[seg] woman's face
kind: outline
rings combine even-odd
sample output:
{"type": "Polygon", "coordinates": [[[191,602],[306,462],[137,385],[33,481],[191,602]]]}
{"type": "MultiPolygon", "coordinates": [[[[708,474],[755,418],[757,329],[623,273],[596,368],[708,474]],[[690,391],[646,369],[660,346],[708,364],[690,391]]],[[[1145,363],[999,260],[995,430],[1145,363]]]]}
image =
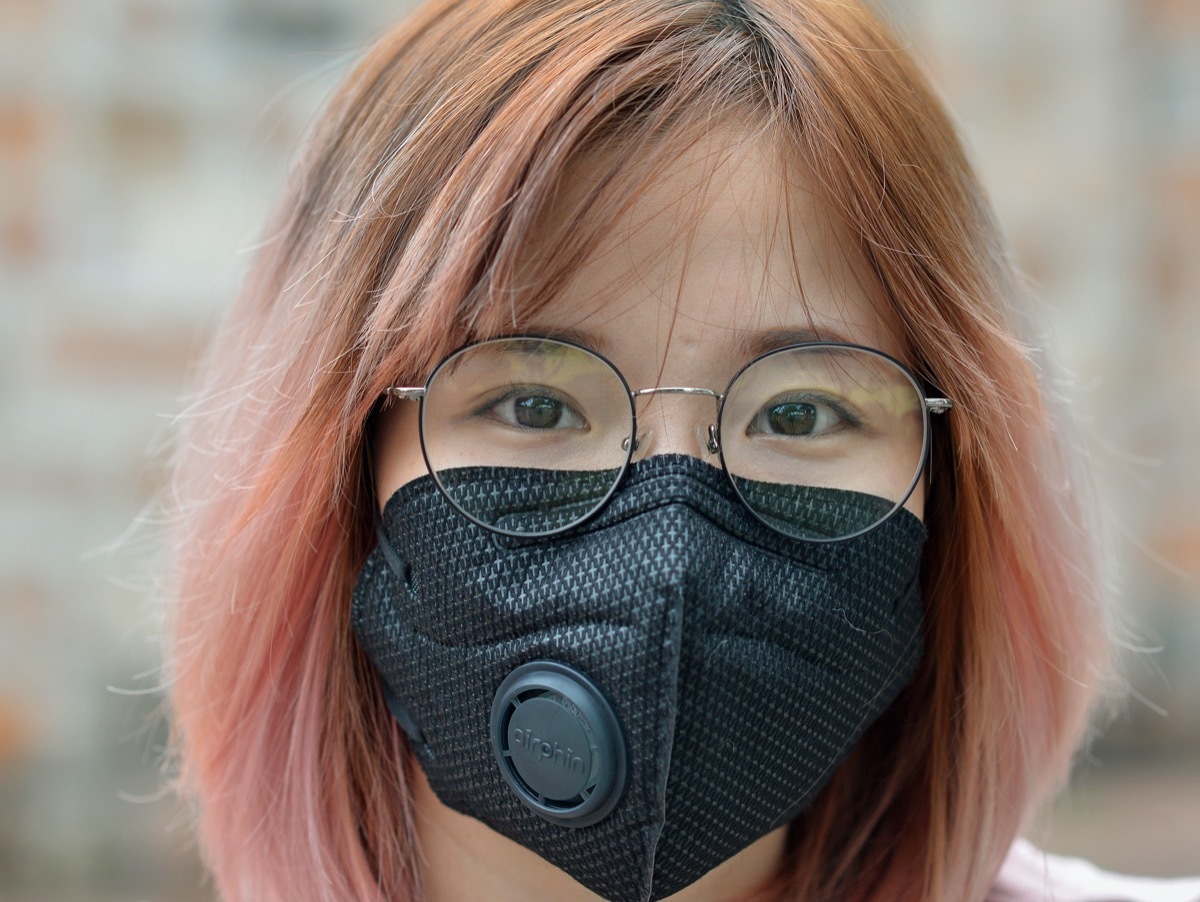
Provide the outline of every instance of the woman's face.
{"type": "MultiPolygon", "coordinates": [[[[632,205],[554,303],[522,326],[520,332],[567,338],[601,353],[623,373],[632,390],[662,385],[700,387],[722,392],[743,364],[767,350],[803,341],[830,340],[865,345],[902,357],[898,334],[882,314],[881,291],[864,261],[792,169],[785,183],[775,150],[728,129],[691,148],[632,205]]],[[[414,768],[414,814],[422,854],[424,888],[429,898],[517,897],[533,886],[554,899],[596,898],[534,853],[441,804],[418,769],[414,768]]],[[[712,397],[674,394],[638,399],[639,457],[665,453],[691,454],[717,466],[720,461],[705,449],[706,428],[715,418],[712,397]]],[[[417,404],[397,403],[388,408],[375,451],[377,489],[380,506],[402,485],[427,473],[418,439],[417,404]]],[[[674,897],[681,900],[726,899],[739,896],[774,872],[784,852],[786,828],[778,829],[750,845],[674,897]]],[[[554,229],[573,206],[570,195],[548,217],[547,229],[554,229]]],[[[583,166],[567,190],[585,191],[590,173],[583,166]]],[[[919,487],[906,506],[920,517],[924,499],[919,487]]]]}
{"type": "MultiPolygon", "coordinates": [[[[896,329],[884,319],[881,288],[849,237],[822,208],[795,166],[789,166],[786,184],[775,149],[727,130],[714,134],[685,153],[629,209],[557,299],[520,328],[523,333],[567,338],[601,353],[619,369],[633,390],[665,385],[699,387],[722,392],[743,364],[765,351],[802,341],[829,340],[865,345],[902,358],[896,329]]],[[[714,421],[714,402],[707,396],[659,395],[639,399],[637,411],[639,435],[638,458],[667,452],[695,455],[718,467],[720,461],[704,449],[708,425],[714,421]]],[[[403,484],[428,472],[420,452],[416,404],[393,404],[385,418],[376,453],[378,499],[381,505],[403,484]]],[[[569,193],[547,218],[546,230],[554,230],[572,206],[569,193]]],[[[582,166],[568,192],[586,190],[590,173],[582,166]]],[[[919,486],[905,506],[920,517],[924,500],[919,486]]]]}

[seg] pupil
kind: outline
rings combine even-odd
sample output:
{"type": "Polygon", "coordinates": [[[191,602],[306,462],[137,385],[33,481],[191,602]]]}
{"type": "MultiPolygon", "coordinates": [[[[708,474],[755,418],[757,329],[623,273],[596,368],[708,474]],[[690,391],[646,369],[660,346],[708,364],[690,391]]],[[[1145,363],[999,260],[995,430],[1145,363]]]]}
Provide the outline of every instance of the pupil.
{"type": "Polygon", "coordinates": [[[807,435],[811,433],[815,424],[817,416],[817,409],[813,404],[798,402],[779,403],[768,410],[768,420],[773,432],[790,436],[807,435]]]}
{"type": "Polygon", "coordinates": [[[552,428],[558,423],[562,415],[562,405],[554,399],[543,396],[530,396],[514,400],[514,413],[516,421],[522,426],[539,429],[552,428]]]}

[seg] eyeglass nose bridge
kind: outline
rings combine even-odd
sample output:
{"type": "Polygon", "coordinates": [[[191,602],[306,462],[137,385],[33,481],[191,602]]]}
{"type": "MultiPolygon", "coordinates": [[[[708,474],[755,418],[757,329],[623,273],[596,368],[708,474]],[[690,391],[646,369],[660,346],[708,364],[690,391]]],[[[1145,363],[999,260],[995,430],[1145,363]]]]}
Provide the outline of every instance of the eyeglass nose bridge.
{"type": "MultiPolygon", "coordinates": [[[[711,389],[696,387],[674,386],[658,386],[631,391],[631,397],[635,399],[641,397],[659,394],[677,394],[709,397],[714,399],[719,413],[720,407],[724,399],[724,394],[711,389]]],[[[721,450],[717,422],[707,424],[705,444],[706,450],[711,454],[719,454],[721,450]]],[[[637,451],[639,443],[635,436],[633,443],[633,452],[637,451]]]]}

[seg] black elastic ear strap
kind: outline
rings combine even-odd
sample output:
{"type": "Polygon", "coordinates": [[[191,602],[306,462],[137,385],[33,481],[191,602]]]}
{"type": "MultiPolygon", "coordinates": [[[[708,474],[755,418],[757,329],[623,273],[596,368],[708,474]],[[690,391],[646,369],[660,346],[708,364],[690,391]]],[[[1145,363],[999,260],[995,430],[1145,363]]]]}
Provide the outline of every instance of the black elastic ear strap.
{"type": "MultiPolygon", "coordinates": [[[[386,532],[378,501],[370,448],[370,439],[368,435],[363,444],[363,460],[364,472],[369,488],[368,496],[371,500],[371,506],[377,541],[377,546],[402,589],[406,591],[409,584],[409,573],[407,564],[395,549],[386,532]]],[[[379,680],[388,709],[415,747],[431,759],[434,754],[416,721],[393,693],[386,680],[380,675],[379,680]]]]}
{"type": "Polygon", "coordinates": [[[372,431],[370,424],[374,417],[372,416],[364,433],[362,448],[362,460],[363,472],[373,520],[378,546],[388,565],[402,585],[408,586],[408,567],[393,546],[388,538],[380,509],[371,451],[372,431]]]}
{"type": "Polygon", "coordinates": [[[409,581],[408,566],[395,549],[386,533],[383,520],[376,501],[373,506],[375,528],[378,546],[386,562],[399,582],[406,587],[409,581]]]}

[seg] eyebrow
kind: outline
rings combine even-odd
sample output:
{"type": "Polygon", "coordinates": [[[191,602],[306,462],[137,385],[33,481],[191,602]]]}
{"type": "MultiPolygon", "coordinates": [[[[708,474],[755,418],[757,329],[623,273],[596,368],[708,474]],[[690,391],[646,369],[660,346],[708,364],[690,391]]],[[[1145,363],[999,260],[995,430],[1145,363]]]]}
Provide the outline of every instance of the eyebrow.
{"type": "Polygon", "coordinates": [[[597,353],[606,358],[610,356],[611,344],[599,335],[588,331],[568,327],[566,328],[540,328],[531,330],[531,334],[550,339],[565,341],[582,346],[597,353]]]}
{"type": "Polygon", "coordinates": [[[747,358],[754,358],[775,350],[792,345],[815,342],[833,342],[849,344],[854,343],[847,337],[833,330],[805,328],[803,329],[775,329],[745,334],[739,341],[740,350],[747,358]]]}
{"type": "MultiPolygon", "coordinates": [[[[834,330],[817,328],[801,328],[797,329],[774,329],[742,334],[737,343],[738,353],[746,359],[752,359],[772,351],[792,345],[816,342],[832,342],[850,344],[859,343],[834,330]]],[[[535,329],[534,334],[542,337],[561,340],[581,345],[606,357],[610,357],[611,343],[598,334],[589,331],[566,327],[567,328],[535,329]]]]}

